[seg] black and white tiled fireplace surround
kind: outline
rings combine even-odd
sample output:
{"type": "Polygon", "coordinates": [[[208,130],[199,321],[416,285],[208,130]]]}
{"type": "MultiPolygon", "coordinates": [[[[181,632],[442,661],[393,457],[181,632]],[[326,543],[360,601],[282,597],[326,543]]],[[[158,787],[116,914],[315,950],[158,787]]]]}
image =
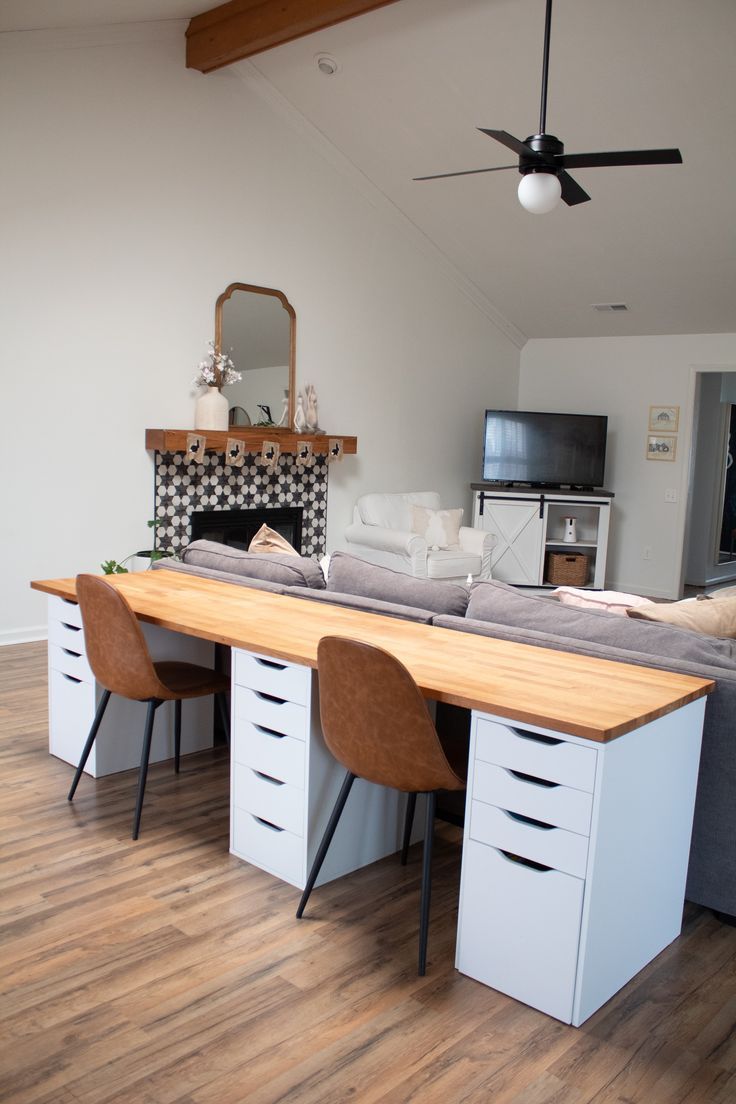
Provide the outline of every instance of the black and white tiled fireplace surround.
{"type": "Polygon", "coordinates": [[[282,454],[277,468],[271,473],[258,463],[256,454],[247,454],[243,465],[238,467],[225,464],[223,453],[207,453],[199,461],[192,461],[184,453],[155,453],[155,516],[159,522],[156,533],[158,548],[179,555],[191,540],[190,514],[200,510],[263,510],[288,507],[302,507],[302,555],[322,557],[326,550],[326,519],[328,464],[325,456],[315,456],[310,467],[298,467],[292,454],[282,454]]]}

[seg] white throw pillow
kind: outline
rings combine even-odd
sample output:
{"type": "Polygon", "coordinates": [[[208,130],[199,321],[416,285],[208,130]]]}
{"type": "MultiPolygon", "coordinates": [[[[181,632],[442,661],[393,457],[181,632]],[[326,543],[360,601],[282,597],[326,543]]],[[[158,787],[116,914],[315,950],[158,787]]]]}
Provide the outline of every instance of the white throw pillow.
{"type": "Polygon", "coordinates": [[[646,606],[654,604],[651,600],[640,596],[614,591],[592,591],[569,587],[558,587],[550,596],[557,599],[564,604],[573,606],[618,614],[626,616],[628,608],[646,606]]]}
{"type": "Polygon", "coordinates": [[[412,531],[425,538],[430,551],[453,550],[459,548],[459,530],[462,522],[463,508],[440,510],[436,510],[414,505],[412,509],[412,531]]]}
{"type": "Polygon", "coordinates": [[[297,551],[282,535],[263,524],[250,542],[248,551],[254,553],[278,553],[299,556],[297,551]]]}

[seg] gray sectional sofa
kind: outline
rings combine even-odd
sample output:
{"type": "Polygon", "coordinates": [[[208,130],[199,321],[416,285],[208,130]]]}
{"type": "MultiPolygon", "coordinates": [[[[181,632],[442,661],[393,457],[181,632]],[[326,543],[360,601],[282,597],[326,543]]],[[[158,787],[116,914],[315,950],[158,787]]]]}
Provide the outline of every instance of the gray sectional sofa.
{"type": "Polygon", "coordinates": [[[714,680],[717,688],[707,699],[704,733],[686,895],[689,900],[715,910],[726,921],[736,922],[736,744],[733,731],[736,714],[736,640],[718,638],[659,623],[573,607],[493,581],[479,582],[468,588],[457,584],[414,578],[337,551],[331,557],[326,581],[317,562],[300,557],[253,554],[199,540],[184,550],[182,562],[160,561],[153,567],[207,576],[318,602],[334,603],[357,609],[528,644],[685,673],[714,680]]]}

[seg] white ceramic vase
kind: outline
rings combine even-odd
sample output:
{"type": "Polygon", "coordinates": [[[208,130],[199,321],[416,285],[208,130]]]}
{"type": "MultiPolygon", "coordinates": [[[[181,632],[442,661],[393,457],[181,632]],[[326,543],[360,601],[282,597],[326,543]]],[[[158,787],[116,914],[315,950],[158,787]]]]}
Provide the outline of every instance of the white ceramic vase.
{"type": "Polygon", "coordinates": [[[195,430],[228,430],[229,402],[216,386],[208,386],[202,394],[197,398],[195,406],[195,430]]]}

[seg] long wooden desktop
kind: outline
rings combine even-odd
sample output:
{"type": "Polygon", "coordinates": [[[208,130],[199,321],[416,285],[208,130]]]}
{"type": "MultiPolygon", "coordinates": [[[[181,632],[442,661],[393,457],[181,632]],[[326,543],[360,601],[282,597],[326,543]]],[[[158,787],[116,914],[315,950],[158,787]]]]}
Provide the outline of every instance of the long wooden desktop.
{"type": "MultiPolygon", "coordinates": [[[[320,735],[316,665],[317,644],[324,634],[345,635],[387,648],[407,666],[426,697],[473,710],[456,964],[461,971],[565,1021],[580,1024],[679,934],[705,701],[714,684],[703,679],[468,634],[163,571],[109,577],[142,620],[170,638],[169,656],[184,642],[217,642],[232,646],[231,851],[297,886],[302,886],[343,773],[328,752],[320,735]]],[[[324,882],[398,849],[403,805],[399,795],[365,784],[354,792],[322,876],[324,882]]],[[[77,632],[74,579],[36,581],[32,587],[51,595],[53,623],[77,632]]]]}

